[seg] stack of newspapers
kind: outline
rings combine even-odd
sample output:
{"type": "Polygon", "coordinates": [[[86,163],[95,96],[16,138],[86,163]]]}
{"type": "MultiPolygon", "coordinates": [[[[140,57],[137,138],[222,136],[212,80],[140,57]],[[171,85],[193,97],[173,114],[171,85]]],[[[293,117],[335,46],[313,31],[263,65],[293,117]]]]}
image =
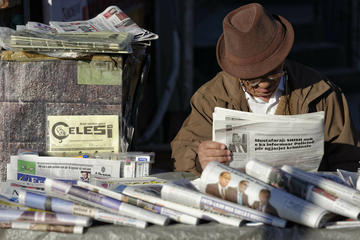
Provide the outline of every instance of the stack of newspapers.
{"type": "Polygon", "coordinates": [[[42,52],[70,52],[93,53],[132,53],[131,43],[142,43],[157,39],[159,36],[140,27],[134,22],[119,8],[115,6],[110,6],[100,14],[94,18],[86,21],[62,22],[50,22],[50,25],[34,22],[29,22],[24,26],[17,26],[17,31],[13,33],[8,41],[8,46],[14,50],[20,50],[42,52]]]}
{"type": "MultiPolygon", "coordinates": [[[[42,179],[34,180],[19,178],[1,183],[0,190],[0,226],[4,228],[21,228],[45,231],[54,231],[74,233],[82,233],[84,227],[89,227],[93,221],[97,221],[139,228],[145,228],[150,224],[163,226],[173,222],[193,225],[197,225],[201,222],[212,221],[235,227],[267,224],[282,228],[287,227],[287,222],[292,222],[313,228],[328,227],[353,227],[359,224],[358,220],[360,213],[360,192],[350,186],[346,179],[352,178],[357,182],[356,176],[345,171],[341,173],[343,180],[336,175],[311,173],[303,171],[296,167],[285,165],[281,168],[275,168],[263,162],[252,160],[247,162],[244,172],[219,163],[215,161],[209,163],[202,174],[201,178],[191,182],[184,179],[169,181],[151,177],[135,178],[104,178],[72,180],[60,180],[46,176],[42,179]],[[338,219],[353,220],[343,222],[338,219]]],[[[27,171],[33,171],[33,165],[26,165],[27,171]]]]}

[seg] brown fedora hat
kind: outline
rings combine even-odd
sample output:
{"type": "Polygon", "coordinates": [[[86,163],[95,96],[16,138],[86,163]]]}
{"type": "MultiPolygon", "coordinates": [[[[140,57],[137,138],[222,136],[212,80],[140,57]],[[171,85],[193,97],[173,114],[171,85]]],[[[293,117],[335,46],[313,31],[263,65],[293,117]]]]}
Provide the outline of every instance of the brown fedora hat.
{"type": "Polygon", "coordinates": [[[292,25],[283,17],[275,15],[269,15],[261,5],[257,3],[252,3],[238,8],[230,12],[223,20],[223,32],[218,41],[216,49],[217,59],[218,63],[222,69],[235,77],[246,79],[259,77],[264,75],[279,66],[285,59],[291,50],[294,40],[294,33],[292,25]]]}

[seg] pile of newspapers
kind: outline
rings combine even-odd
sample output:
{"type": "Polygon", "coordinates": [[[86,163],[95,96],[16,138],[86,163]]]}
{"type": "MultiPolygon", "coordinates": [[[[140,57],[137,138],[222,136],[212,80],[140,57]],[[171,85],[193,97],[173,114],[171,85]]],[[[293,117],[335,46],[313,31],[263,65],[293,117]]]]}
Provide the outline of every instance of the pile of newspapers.
{"type": "MultiPolygon", "coordinates": [[[[259,161],[248,161],[244,172],[213,161],[208,164],[201,177],[191,182],[184,179],[169,181],[153,177],[133,178],[105,178],[61,180],[46,176],[38,181],[21,178],[14,180],[9,179],[0,185],[0,228],[15,228],[73,233],[81,233],[95,221],[139,228],[145,228],[152,224],[164,226],[172,222],[195,225],[208,221],[212,221],[235,227],[267,224],[282,228],[286,227],[289,221],[313,228],[328,227],[326,228],[353,227],[359,225],[358,219],[360,214],[360,193],[350,182],[358,184],[359,175],[339,170],[343,179],[334,174],[318,174],[306,172],[294,167],[285,165],[281,168],[275,168],[259,161]],[[348,221],[338,221],[343,219],[348,221]]],[[[34,171],[33,166],[28,163],[26,171],[34,171]]],[[[19,161],[24,157],[19,157],[19,161]]]]}
{"type": "Polygon", "coordinates": [[[24,26],[18,25],[17,30],[12,33],[9,39],[4,40],[8,49],[15,50],[33,51],[48,54],[59,52],[103,53],[132,53],[131,43],[145,43],[151,40],[156,40],[159,36],[140,27],[119,8],[115,6],[110,6],[100,14],[94,18],[86,21],[62,22],[53,21],[48,25],[36,22],[29,22],[24,26]]]}

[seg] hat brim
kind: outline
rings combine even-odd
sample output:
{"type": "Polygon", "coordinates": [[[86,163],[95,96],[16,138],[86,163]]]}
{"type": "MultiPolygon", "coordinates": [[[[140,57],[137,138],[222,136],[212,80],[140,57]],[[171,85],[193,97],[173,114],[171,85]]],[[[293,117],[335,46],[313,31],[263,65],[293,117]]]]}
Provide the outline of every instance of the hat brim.
{"type": "Polygon", "coordinates": [[[293,45],[294,39],[294,31],[292,25],[284,17],[278,16],[285,27],[285,34],[281,43],[277,49],[269,56],[263,60],[255,63],[247,64],[242,64],[240,65],[231,61],[226,55],[224,43],[224,34],[221,35],[217,43],[216,51],[217,59],[218,63],[222,69],[231,75],[235,77],[245,79],[249,79],[258,77],[262,76],[271,71],[280,65],[285,59],[288,55],[293,45]]]}

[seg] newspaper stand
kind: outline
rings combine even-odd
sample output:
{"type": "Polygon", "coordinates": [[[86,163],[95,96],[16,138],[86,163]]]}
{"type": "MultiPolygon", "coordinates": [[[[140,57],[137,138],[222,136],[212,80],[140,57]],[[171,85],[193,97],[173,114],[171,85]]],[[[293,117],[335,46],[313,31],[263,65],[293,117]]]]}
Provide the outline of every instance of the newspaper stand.
{"type": "Polygon", "coordinates": [[[0,173],[0,180],[5,180],[6,164],[9,160],[11,155],[17,154],[19,149],[30,149],[40,153],[49,151],[48,115],[63,116],[72,115],[76,116],[93,115],[117,115],[119,134],[118,134],[119,152],[127,151],[130,146],[136,122],[138,105],[142,94],[142,86],[147,77],[150,61],[150,56],[145,45],[133,45],[133,54],[125,55],[103,55],[96,58],[71,60],[52,58],[43,55],[20,52],[5,51],[1,52],[0,69],[0,173]],[[116,69],[119,76],[118,84],[101,83],[97,84],[91,83],[82,84],[78,83],[80,76],[80,63],[85,64],[88,71],[97,70],[105,67],[108,72],[116,69]]]}

